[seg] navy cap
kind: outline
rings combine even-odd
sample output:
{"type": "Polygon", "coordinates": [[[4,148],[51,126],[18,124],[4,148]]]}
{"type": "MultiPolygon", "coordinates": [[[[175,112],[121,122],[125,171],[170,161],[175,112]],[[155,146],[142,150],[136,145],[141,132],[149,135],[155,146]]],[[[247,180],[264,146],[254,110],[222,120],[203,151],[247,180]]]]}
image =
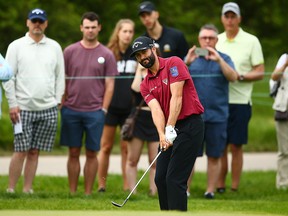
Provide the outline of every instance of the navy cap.
{"type": "Polygon", "coordinates": [[[47,15],[45,11],[41,9],[37,8],[32,10],[31,10],[28,15],[28,19],[30,20],[35,19],[40,19],[44,21],[48,20],[47,19],[47,15]]]}
{"type": "Polygon", "coordinates": [[[139,36],[141,37],[136,38],[133,43],[132,46],[132,53],[130,55],[132,58],[136,53],[137,52],[143,50],[149,49],[153,47],[154,47],[154,42],[151,38],[144,36],[139,36]]]}
{"type": "Polygon", "coordinates": [[[155,6],[152,2],[148,1],[144,1],[146,2],[142,2],[139,6],[138,13],[139,15],[144,12],[152,13],[150,12],[155,11],[156,11],[156,7],[155,6]]]}

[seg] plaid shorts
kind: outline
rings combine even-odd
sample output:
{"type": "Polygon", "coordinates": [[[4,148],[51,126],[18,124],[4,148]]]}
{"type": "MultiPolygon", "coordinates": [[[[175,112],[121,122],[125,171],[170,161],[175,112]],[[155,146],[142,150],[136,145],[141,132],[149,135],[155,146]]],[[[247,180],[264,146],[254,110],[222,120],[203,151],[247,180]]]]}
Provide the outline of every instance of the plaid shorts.
{"type": "Polygon", "coordinates": [[[58,117],[58,110],[57,106],[52,108],[40,111],[29,111],[21,110],[20,114],[22,125],[23,132],[19,134],[14,134],[14,152],[20,152],[27,151],[30,149],[36,149],[46,151],[51,151],[54,143],[57,129],[58,117]]]}

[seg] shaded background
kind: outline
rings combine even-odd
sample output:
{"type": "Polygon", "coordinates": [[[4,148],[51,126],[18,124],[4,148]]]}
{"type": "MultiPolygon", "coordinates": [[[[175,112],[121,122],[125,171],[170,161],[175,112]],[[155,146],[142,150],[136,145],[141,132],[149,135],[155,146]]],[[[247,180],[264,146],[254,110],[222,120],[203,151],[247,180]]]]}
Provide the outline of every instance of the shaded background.
{"type": "MultiPolygon", "coordinates": [[[[80,19],[82,14],[87,11],[93,11],[99,14],[102,21],[102,31],[100,34],[100,42],[107,43],[115,23],[121,18],[130,18],[136,22],[136,37],[143,33],[144,28],[140,23],[138,15],[138,6],[141,0],[122,0],[118,1],[114,0],[48,0],[18,0],[12,1],[0,0],[0,34],[1,36],[0,53],[5,54],[8,44],[15,39],[24,35],[27,30],[26,23],[27,14],[32,8],[39,7],[47,11],[49,22],[49,26],[46,32],[48,36],[58,41],[64,49],[69,44],[81,39],[81,35],[79,29],[80,19]]],[[[279,54],[287,50],[286,45],[288,24],[286,14],[288,6],[288,1],[282,0],[267,1],[263,0],[240,1],[236,1],[240,6],[242,17],[242,27],[249,32],[256,35],[260,40],[263,47],[264,55],[268,58],[275,55],[279,56],[279,54]]],[[[197,43],[197,35],[201,26],[207,23],[213,23],[218,27],[220,32],[224,30],[220,20],[222,5],[228,1],[218,0],[153,0],[160,13],[160,20],[162,24],[177,28],[184,32],[190,46],[197,43]]]]}

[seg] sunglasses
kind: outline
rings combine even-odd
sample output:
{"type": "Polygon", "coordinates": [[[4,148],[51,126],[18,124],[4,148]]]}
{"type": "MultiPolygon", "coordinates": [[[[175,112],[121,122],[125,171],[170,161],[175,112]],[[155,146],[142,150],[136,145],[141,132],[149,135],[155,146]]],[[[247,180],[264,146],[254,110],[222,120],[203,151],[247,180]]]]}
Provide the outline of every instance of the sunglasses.
{"type": "Polygon", "coordinates": [[[209,36],[204,36],[200,37],[201,40],[205,40],[206,42],[207,38],[209,40],[215,40],[216,38],[217,37],[209,36]]]}
{"type": "Polygon", "coordinates": [[[38,23],[42,24],[46,21],[44,21],[40,19],[32,19],[31,22],[35,24],[35,23],[39,22],[38,23]]]}

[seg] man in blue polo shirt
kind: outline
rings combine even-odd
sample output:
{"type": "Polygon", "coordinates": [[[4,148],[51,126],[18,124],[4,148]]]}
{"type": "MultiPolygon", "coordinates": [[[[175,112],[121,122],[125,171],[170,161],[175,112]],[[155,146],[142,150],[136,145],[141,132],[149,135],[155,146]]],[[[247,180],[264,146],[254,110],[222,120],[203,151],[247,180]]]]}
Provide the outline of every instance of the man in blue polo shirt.
{"type": "Polygon", "coordinates": [[[189,50],[184,62],[188,65],[189,71],[192,77],[201,102],[205,109],[203,116],[205,125],[205,139],[206,154],[208,158],[207,177],[207,187],[204,196],[208,199],[214,199],[214,193],[218,179],[221,167],[221,157],[226,146],[228,113],[228,87],[229,81],[236,81],[238,76],[236,71],[234,69],[234,65],[230,57],[223,53],[216,51],[215,47],[218,40],[217,38],[218,32],[217,28],[213,25],[207,24],[200,29],[198,40],[201,48],[207,50],[207,56],[197,56],[196,51],[195,53],[196,46],[194,46],[189,50]]]}

